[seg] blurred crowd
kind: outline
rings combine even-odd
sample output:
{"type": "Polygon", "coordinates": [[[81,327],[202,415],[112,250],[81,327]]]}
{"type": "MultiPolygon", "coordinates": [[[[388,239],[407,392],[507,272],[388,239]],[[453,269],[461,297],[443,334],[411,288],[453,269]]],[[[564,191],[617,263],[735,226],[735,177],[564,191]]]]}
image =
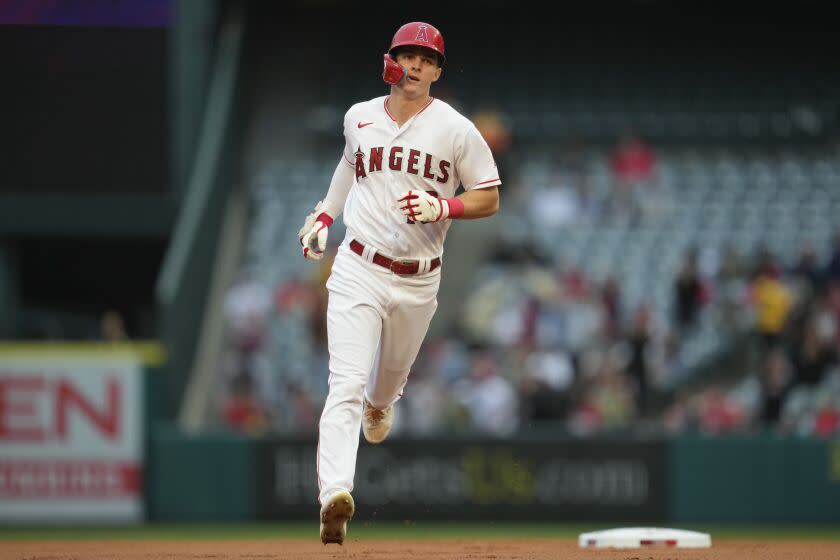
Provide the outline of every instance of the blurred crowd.
{"type": "MultiPolygon", "coordinates": [[[[627,129],[606,155],[607,183],[593,183],[589,165],[593,147],[580,140],[571,141],[551,155],[551,165],[542,166],[544,177],[523,177],[518,173],[510,173],[511,179],[505,185],[505,204],[539,224],[555,227],[598,224],[602,225],[627,224],[633,227],[655,224],[668,216],[674,198],[666,182],[662,180],[657,154],[653,147],[631,129],[627,129]]],[[[514,169],[524,162],[511,161],[507,169],[514,169]]]]}
{"type": "Polygon", "coordinates": [[[787,267],[777,262],[769,252],[764,252],[760,257],[747,293],[752,318],[748,352],[752,359],[746,369],[732,379],[710,383],[698,390],[678,393],[663,415],[664,428],[671,433],[691,431],[712,434],[729,434],[760,430],[804,436],[828,437],[840,434],[840,369],[838,365],[840,346],[840,235],[839,232],[826,259],[820,259],[811,246],[804,248],[799,260],[787,267]]]}
{"type": "MultiPolygon", "coordinates": [[[[419,436],[446,433],[477,433],[500,437],[536,430],[581,436],[643,430],[647,432],[724,434],[765,431],[821,436],[840,434],[840,328],[840,234],[828,259],[818,259],[810,248],[804,249],[800,261],[786,266],[767,252],[742,260],[731,253],[715,277],[698,277],[695,253],[686,254],[686,263],[673,283],[673,316],[663,324],[657,323],[644,301],[627,314],[621,313],[621,286],[611,279],[597,286],[578,271],[552,268],[541,263],[488,263],[483,281],[463,303],[462,318],[447,335],[429,338],[423,345],[398,408],[394,432],[419,436]],[[730,334],[736,351],[746,356],[739,369],[705,379],[701,373],[693,375],[681,347],[705,315],[716,316],[716,327],[730,334]]],[[[268,432],[313,433],[326,392],[325,291],[321,274],[309,281],[291,280],[272,291],[245,277],[229,292],[226,307],[229,318],[228,384],[219,402],[221,419],[230,428],[256,434],[268,432]],[[288,365],[272,361],[265,330],[273,317],[291,313],[304,317],[321,370],[310,372],[312,384],[283,374],[288,365]]]]}
{"type": "MultiPolygon", "coordinates": [[[[627,305],[620,278],[595,279],[557,260],[536,258],[523,247],[511,252],[502,247],[491,256],[457,314],[460,319],[445,334],[425,340],[397,409],[394,433],[418,436],[447,433],[470,433],[501,437],[538,431],[581,436],[626,432],[726,434],[765,431],[825,437],[840,433],[840,327],[840,231],[827,254],[807,245],[796,262],[784,262],[767,247],[754,254],[742,254],[730,247],[708,260],[700,249],[689,249],[671,283],[669,315],[662,318],[647,300],[627,305]],[[685,350],[704,322],[722,337],[721,353],[735,353],[745,359],[723,365],[697,363],[685,350]]],[[[328,256],[311,278],[291,278],[277,286],[263,286],[256,276],[244,273],[228,294],[226,305],[230,341],[218,403],[222,424],[247,433],[314,433],[326,391],[328,363],[325,322],[327,277],[331,261],[328,256]],[[305,327],[308,371],[292,373],[292,355],[279,356],[269,333],[272,323],[292,317],[305,327]]],[[[630,132],[618,142],[609,160],[613,180],[607,196],[593,196],[582,173],[574,187],[528,194],[536,224],[542,211],[547,219],[606,223],[618,219],[641,225],[662,217],[673,202],[657,177],[655,151],[630,132]]],[[[502,120],[491,111],[476,119],[502,156],[509,142],[502,120]]]]}

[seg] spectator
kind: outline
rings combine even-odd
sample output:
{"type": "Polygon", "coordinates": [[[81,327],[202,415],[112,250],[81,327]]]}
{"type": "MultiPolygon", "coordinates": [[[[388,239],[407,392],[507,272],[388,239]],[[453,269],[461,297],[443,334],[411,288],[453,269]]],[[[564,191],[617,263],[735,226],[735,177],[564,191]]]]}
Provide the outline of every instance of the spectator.
{"type": "Polygon", "coordinates": [[[614,182],[611,204],[611,214],[615,216],[629,213],[629,217],[635,222],[653,217],[658,212],[661,194],[656,187],[656,157],[650,145],[632,131],[627,131],[620,139],[612,154],[610,163],[614,182]]]}
{"type": "Polygon", "coordinates": [[[121,313],[113,309],[108,309],[102,316],[100,322],[100,335],[102,340],[109,342],[120,342],[128,340],[124,318],[121,313]]]}
{"type": "Polygon", "coordinates": [[[453,424],[448,421],[450,415],[448,397],[448,390],[441,377],[431,366],[434,365],[428,360],[422,360],[412,370],[407,383],[406,395],[399,401],[400,407],[397,416],[402,431],[411,435],[423,436],[434,435],[445,427],[452,429],[453,424]]]}
{"type": "Polygon", "coordinates": [[[766,258],[760,268],[759,273],[752,286],[753,301],[756,311],[756,323],[755,327],[761,342],[761,348],[766,351],[776,347],[780,344],[782,333],[786,326],[793,303],[791,292],[780,279],[778,266],[772,258],[766,258]]]}
{"type": "Polygon", "coordinates": [[[621,319],[620,314],[621,304],[620,289],[618,283],[614,277],[610,275],[605,282],[601,291],[601,300],[605,316],[605,334],[608,339],[613,339],[620,335],[620,323],[621,319]]]}
{"type": "Polygon", "coordinates": [[[528,355],[525,361],[523,376],[520,385],[520,392],[523,402],[523,417],[532,421],[558,420],[565,416],[567,404],[567,392],[575,377],[574,366],[568,354],[558,347],[534,352],[528,355]]]}
{"type": "Polygon", "coordinates": [[[680,392],[666,408],[662,417],[662,427],[666,434],[672,435],[676,435],[688,433],[695,431],[697,427],[696,424],[697,420],[695,406],[696,396],[687,392],[680,392]]]}
{"type": "Polygon", "coordinates": [[[541,310],[541,302],[534,296],[529,296],[524,304],[522,308],[522,327],[519,345],[523,350],[528,351],[536,348],[538,323],[541,310]]]}
{"type": "Polygon", "coordinates": [[[615,358],[606,354],[601,361],[598,370],[587,383],[581,399],[569,419],[569,429],[578,436],[584,436],[603,431],[610,431],[627,427],[635,414],[633,393],[626,377],[621,370],[615,358]]]}
{"type": "Polygon", "coordinates": [[[591,285],[579,271],[573,270],[564,275],[562,282],[562,286],[560,311],[562,315],[562,322],[560,343],[568,351],[573,363],[577,366],[581,355],[588,345],[593,344],[604,331],[605,317],[605,311],[597,293],[593,290],[591,285]]]}
{"type": "Polygon", "coordinates": [[[840,282],[840,230],[835,235],[832,245],[831,251],[825,270],[825,280],[830,283],[840,282]]]}
{"type": "Polygon", "coordinates": [[[651,403],[650,387],[651,369],[651,359],[653,340],[652,317],[648,305],[640,305],[635,312],[632,325],[626,337],[630,353],[629,359],[626,369],[629,378],[633,381],[636,406],[641,413],[645,413],[649,410],[651,403]]]}
{"type": "Polygon", "coordinates": [[[249,354],[260,348],[263,341],[265,322],[272,305],[271,295],[268,289],[259,282],[249,272],[244,271],[229,290],[225,298],[224,309],[230,330],[234,347],[244,354],[249,354]]]}
{"type": "Polygon", "coordinates": [[[829,332],[829,338],[820,337],[819,326],[820,315],[815,315],[807,319],[802,332],[793,349],[792,356],[795,373],[795,384],[800,385],[814,386],[820,383],[829,367],[837,362],[837,353],[830,337],[833,333],[829,332]]]}
{"type": "Polygon", "coordinates": [[[696,253],[691,251],[685,257],[675,282],[674,288],[675,306],[674,304],[676,329],[678,336],[682,337],[696,325],[702,302],[702,286],[698,272],[696,253]]]}
{"type": "Polygon", "coordinates": [[[497,363],[489,355],[479,354],[473,357],[468,378],[456,384],[454,393],[456,398],[467,411],[473,428],[480,433],[501,437],[511,435],[518,429],[519,421],[518,399],[517,394],[512,384],[499,374],[497,363]]]}
{"type": "Polygon", "coordinates": [[[655,175],[656,158],[650,145],[646,142],[633,131],[628,129],[621,137],[611,156],[611,165],[613,174],[618,183],[631,185],[641,183],[647,183],[653,180],[655,175]]]}
{"type": "Polygon", "coordinates": [[[779,428],[783,404],[791,386],[792,379],[790,363],[782,350],[776,349],[767,354],[761,377],[762,394],[759,415],[759,421],[764,428],[779,428]]]}
{"type": "Polygon", "coordinates": [[[227,427],[246,434],[257,435],[265,431],[268,426],[268,419],[260,404],[254,395],[253,386],[253,380],[247,372],[242,372],[234,377],[231,381],[230,390],[222,406],[222,417],[227,427]]]}
{"type": "Polygon", "coordinates": [[[822,273],[820,269],[815,248],[813,243],[806,243],[802,247],[797,261],[791,271],[792,277],[801,287],[805,297],[803,298],[806,304],[811,301],[814,296],[816,296],[822,283],[822,273]]]}
{"type": "Polygon", "coordinates": [[[832,437],[840,432],[840,402],[829,394],[821,396],[815,413],[813,435],[822,438],[828,438],[832,437]]]}
{"type": "Polygon", "coordinates": [[[665,330],[661,335],[662,337],[661,350],[655,354],[655,361],[654,376],[658,386],[665,387],[669,385],[675,377],[679,377],[682,373],[685,366],[685,361],[680,351],[680,344],[678,338],[673,331],[665,330]]]}
{"type": "Polygon", "coordinates": [[[721,435],[731,433],[742,427],[746,415],[737,402],[730,398],[722,387],[713,384],[702,393],[698,408],[698,416],[699,428],[703,433],[711,435],[721,435]]]}
{"type": "Polygon", "coordinates": [[[531,207],[530,212],[533,223],[556,226],[561,226],[575,223],[580,217],[580,192],[575,185],[570,184],[569,180],[562,174],[556,172],[547,185],[536,189],[531,199],[531,207]]]}
{"type": "Polygon", "coordinates": [[[607,367],[598,378],[597,387],[594,396],[603,424],[603,429],[626,428],[637,412],[634,402],[633,391],[625,374],[610,361],[607,367]]]}
{"type": "Polygon", "coordinates": [[[431,371],[435,373],[434,377],[440,377],[443,383],[451,384],[461,379],[467,374],[470,358],[468,349],[462,338],[454,334],[450,339],[442,336],[431,337],[423,344],[429,350],[420,352],[431,371]]]}
{"type": "MultiPolygon", "coordinates": [[[[323,272],[324,265],[322,264],[316,271],[316,280],[307,281],[296,279],[289,280],[279,285],[274,294],[274,304],[278,312],[283,314],[301,312],[308,316],[308,326],[313,344],[323,350],[326,345],[326,325],[325,312],[327,300],[327,291],[324,287],[323,272]]],[[[320,262],[329,261],[333,258],[334,251],[328,250],[320,262]]]]}

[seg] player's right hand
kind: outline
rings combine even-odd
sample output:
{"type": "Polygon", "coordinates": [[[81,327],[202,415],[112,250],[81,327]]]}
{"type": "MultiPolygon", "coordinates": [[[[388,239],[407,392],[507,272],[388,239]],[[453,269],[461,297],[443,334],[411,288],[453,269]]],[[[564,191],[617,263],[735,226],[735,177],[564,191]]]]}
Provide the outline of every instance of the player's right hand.
{"type": "Polygon", "coordinates": [[[323,203],[319,202],[316,206],[314,212],[307,216],[303,226],[299,231],[299,238],[302,248],[303,256],[308,259],[317,260],[321,259],[326,248],[328,235],[328,228],[333,224],[333,218],[325,211],[323,211],[323,203]]]}

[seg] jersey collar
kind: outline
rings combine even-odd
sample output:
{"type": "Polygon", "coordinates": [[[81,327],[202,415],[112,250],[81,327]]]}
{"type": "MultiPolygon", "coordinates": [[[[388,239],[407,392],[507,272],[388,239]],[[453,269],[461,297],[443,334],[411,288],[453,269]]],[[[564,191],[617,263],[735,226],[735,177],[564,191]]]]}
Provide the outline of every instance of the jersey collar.
{"type": "MultiPolygon", "coordinates": [[[[408,122],[415,118],[418,115],[427,109],[436,98],[430,96],[428,102],[414,115],[406,122],[408,122]]],[[[396,124],[396,120],[390,112],[387,105],[387,102],[391,95],[386,96],[383,102],[384,109],[389,118],[396,124]]]]}

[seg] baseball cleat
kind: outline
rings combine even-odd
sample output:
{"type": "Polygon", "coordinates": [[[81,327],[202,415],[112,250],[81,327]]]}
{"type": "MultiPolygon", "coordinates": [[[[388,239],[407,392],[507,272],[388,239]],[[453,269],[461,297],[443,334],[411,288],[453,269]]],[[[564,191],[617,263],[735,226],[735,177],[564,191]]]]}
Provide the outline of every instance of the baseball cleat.
{"type": "Polygon", "coordinates": [[[369,442],[375,444],[379,443],[385,440],[389,433],[393,424],[394,418],[394,407],[393,405],[381,410],[374,407],[365,399],[364,404],[363,424],[362,425],[364,437],[369,442]]]}
{"type": "Polygon", "coordinates": [[[354,501],[349,492],[343,491],[335,494],[326,501],[322,506],[320,512],[320,535],[321,539],[324,544],[334,543],[342,545],[346,536],[347,528],[347,522],[351,520],[355,510],[354,501]]]}

